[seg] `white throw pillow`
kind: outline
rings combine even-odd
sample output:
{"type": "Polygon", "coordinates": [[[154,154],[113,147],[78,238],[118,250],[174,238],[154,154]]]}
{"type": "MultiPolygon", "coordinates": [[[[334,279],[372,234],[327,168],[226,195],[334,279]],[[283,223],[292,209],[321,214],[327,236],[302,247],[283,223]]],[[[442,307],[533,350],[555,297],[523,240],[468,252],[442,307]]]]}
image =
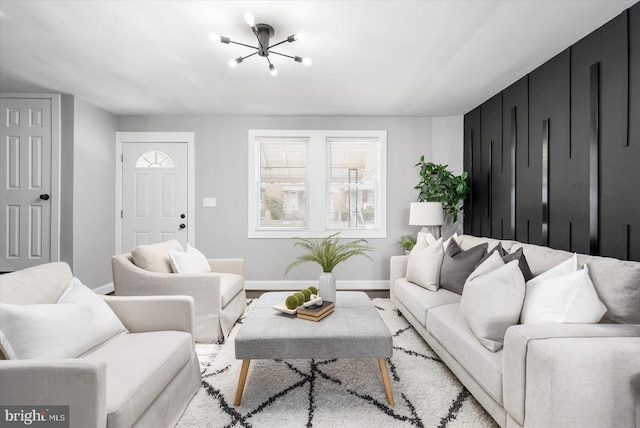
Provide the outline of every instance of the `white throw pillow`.
{"type": "Polygon", "coordinates": [[[439,287],[440,272],[444,255],[444,249],[442,243],[442,238],[431,244],[417,251],[412,251],[409,257],[407,266],[406,279],[422,287],[432,291],[437,291],[439,287]]]}
{"type": "Polygon", "coordinates": [[[56,304],[44,304],[24,305],[0,304],[0,347],[8,359],[17,359],[74,358],[86,353],[118,334],[128,332],[105,301],[82,283],[75,277],[61,296],[56,304]]]}
{"type": "Polygon", "coordinates": [[[174,273],[206,273],[211,272],[211,268],[206,256],[198,250],[187,243],[187,247],[185,252],[170,250],[168,252],[172,268],[174,273]]]}
{"type": "Polygon", "coordinates": [[[436,241],[435,237],[431,233],[427,232],[419,232],[416,239],[416,243],[410,253],[413,253],[421,250],[429,246],[429,245],[433,245],[436,241]]]}
{"type": "Polygon", "coordinates": [[[575,252],[572,257],[541,274],[533,278],[526,283],[527,287],[543,282],[550,278],[564,275],[578,271],[578,266],[577,255],[575,252]]]}
{"type": "Polygon", "coordinates": [[[516,259],[505,265],[499,253],[495,252],[484,261],[468,278],[464,286],[460,303],[460,308],[463,316],[470,329],[484,347],[493,352],[500,350],[503,346],[504,338],[506,331],[510,326],[518,324],[525,295],[525,281],[516,259]]]}
{"type": "Polygon", "coordinates": [[[605,314],[607,309],[599,299],[588,272],[588,268],[585,264],[584,269],[562,275],[549,277],[545,279],[536,281],[537,277],[527,283],[525,300],[520,321],[525,324],[550,323],[598,323],[605,314]]]}

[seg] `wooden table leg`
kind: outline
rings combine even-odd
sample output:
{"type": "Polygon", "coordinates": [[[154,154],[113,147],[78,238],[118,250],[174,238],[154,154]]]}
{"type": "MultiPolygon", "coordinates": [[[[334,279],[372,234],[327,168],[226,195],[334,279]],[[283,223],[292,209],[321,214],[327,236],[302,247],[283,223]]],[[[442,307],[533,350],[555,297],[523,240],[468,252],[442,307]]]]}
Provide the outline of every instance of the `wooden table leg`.
{"type": "Polygon", "coordinates": [[[386,362],[385,358],[378,358],[380,368],[386,396],[389,405],[394,406],[395,404],[391,388],[386,362]]]}
{"type": "MultiPolygon", "coordinates": [[[[251,359],[245,359],[243,361],[239,378],[238,383],[236,394],[234,402],[234,406],[240,406],[247,375],[251,359]]],[[[385,374],[386,372],[386,365],[385,367],[385,374]]]]}

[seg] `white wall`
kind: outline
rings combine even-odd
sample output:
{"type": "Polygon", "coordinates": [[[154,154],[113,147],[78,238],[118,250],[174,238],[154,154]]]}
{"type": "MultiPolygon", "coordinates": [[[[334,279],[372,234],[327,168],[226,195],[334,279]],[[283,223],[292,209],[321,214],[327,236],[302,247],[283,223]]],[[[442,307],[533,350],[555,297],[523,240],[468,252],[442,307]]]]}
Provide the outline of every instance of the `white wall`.
{"type": "Polygon", "coordinates": [[[210,257],[241,257],[245,258],[246,276],[248,281],[317,280],[321,271],[318,265],[309,263],[293,270],[284,278],[285,267],[301,253],[293,248],[292,241],[284,239],[247,239],[247,149],[248,129],[323,129],[388,130],[387,230],[388,238],[384,239],[372,239],[368,241],[376,249],[372,256],[374,263],[363,257],[356,257],[338,266],[335,272],[338,280],[364,280],[372,283],[389,280],[389,256],[401,253],[396,242],[402,234],[417,232],[417,228],[408,226],[408,204],[417,199],[417,192],[414,187],[420,179],[415,165],[423,154],[429,159],[432,153],[432,119],[423,117],[329,117],[237,116],[231,117],[209,116],[120,116],[118,120],[118,131],[186,131],[195,133],[195,150],[196,246],[210,257]],[[217,197],[217,208],[202,208],[202,197],[217,197]]]}
{"type": "Polygon", "coordinates": [[[96,288],[112,282],[111,257],[114,253],[115,243],[114,233],[115,225],[114,213],[115,209],[115,149],[116,117],[105,111],[75,96],[74,105],[73,128],[73,274],[90,288],[96,288]]]}
{"type": "Polygon", "coordinates": [[[449,169],[459,176],[463,171],[463,156],[464,116],[449,116],[445,117],[433,117],[433,155],[434,163],[449,165],[449,169]]]}
{"type": "MultiPolygon", "coordinates": [[[[459,175],[463,172],[464,140],[464,116],[449,116],[445,117],[433,117],[433,162],[439,164],[446,164],[454,174],[459,175]]],[[[463,231],[463,216],[459,215],[458,220],[455,224],[451,224],[451,219],[447,219],[442,231],[445,237],[450,236],[455,232],[461,234],[463,231]]]]}
{"type": "Polygon", "coordinates": [[[73,271],[73,205],[74,201],[73,194],[73,170],[74,132],[74,112],[75,96],[62,94],[61,97],[61,145],[60,170],[61,198],[60,205],[61,209],[60,216],[60,261],[66,262],[73,271]]]}

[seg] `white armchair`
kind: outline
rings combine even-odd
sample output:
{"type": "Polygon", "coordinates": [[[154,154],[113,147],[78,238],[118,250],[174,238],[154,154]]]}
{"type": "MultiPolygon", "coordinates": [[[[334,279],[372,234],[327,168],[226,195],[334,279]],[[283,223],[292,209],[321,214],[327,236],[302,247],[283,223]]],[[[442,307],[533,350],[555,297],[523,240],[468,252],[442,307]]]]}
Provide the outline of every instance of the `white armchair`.
{"type": "Polygon", "coordinates": [[[135,264],[131,253],[112,256],[112,268],[115,292],[116,296],[153,295],[185,295],[193,297],[195,304],[195,341],[202,343],[210,343],[222,341],[246,308],[246,297],[243,273],[244,260],[240,258],[208,259],[212,273],[165,273],[153,272],[139,267],[135,264]]]}
{"type": "MultiPolygon", "coordinates": [[[[43,405],[69,407],[69,427],[74,428],[115,428],[135,426],[174,426],[201,384],[200,369],[193,341],[194,309],[193,298],[184,296],[115,297],[104,295],[104,300],[129,332],[115,336],[84,354],[74,357],[0,360],[0,406],[43,405]]],[[[73,277],[69,267],[64,263],[49,263],[0,276],[0,303],[22,305],[55,304],[73,277]]],[[[81,323],[86,319],[79,318],[76,322],[81,323]]]]}

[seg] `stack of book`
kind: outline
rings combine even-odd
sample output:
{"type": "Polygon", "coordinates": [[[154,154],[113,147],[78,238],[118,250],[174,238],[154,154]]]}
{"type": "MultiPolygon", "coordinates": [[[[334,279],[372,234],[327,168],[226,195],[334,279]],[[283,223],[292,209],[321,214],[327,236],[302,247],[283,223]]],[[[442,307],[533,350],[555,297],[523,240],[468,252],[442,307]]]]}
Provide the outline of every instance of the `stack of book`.
{"type": "Polygon", "coordinates": [[[314,321],[318,321],[324,318],[334,311],[334,303],[329,301],[323,301],[322,305],[307,307],[302,307],[297,310],[297,317],[303,319],[314,321]]]}

